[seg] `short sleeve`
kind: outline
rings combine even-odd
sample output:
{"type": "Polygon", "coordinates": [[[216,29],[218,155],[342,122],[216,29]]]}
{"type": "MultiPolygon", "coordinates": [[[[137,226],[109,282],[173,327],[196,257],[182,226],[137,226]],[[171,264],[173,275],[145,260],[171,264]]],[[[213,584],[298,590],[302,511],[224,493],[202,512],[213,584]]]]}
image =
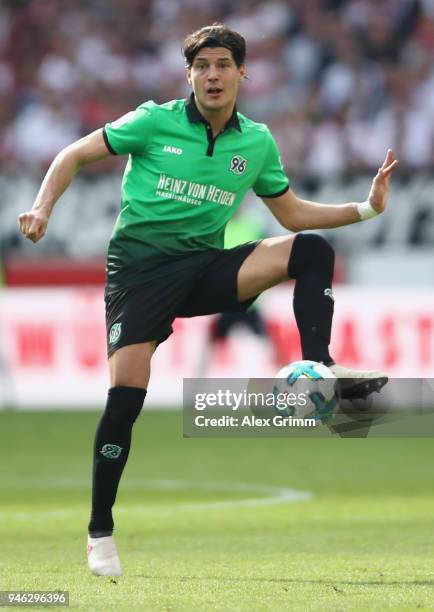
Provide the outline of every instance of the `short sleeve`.
{"type": "Polygon", "coordinates": [[[266,151],[262,167],[253,187],[254,192],[260,197],[277,197],[284,194],[289,188],[289,180],[284,170],[281,160],[277,145],[271,133],[267,130],[267,136],[266,151]]]}
{"type": "Polygon", "coordinates": [[[156,105],[152,103],[145,103],[135,110],[130,112],[116,120],[105,125],[103,129],[103,136],[108,149],[113,154],[144,154],[152,134],[155,115],[155,109],[156,105]]]}

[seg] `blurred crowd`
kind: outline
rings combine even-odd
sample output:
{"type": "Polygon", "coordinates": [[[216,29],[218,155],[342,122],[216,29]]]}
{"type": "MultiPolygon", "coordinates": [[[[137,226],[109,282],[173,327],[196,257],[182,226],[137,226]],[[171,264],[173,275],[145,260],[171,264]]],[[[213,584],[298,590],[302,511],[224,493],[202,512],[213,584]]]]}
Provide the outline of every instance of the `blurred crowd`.
{"type": "MultiPolygon", "coordinates": [[[[184,37],[193,30],[220,20],[242,33],[247,41],[247,67],[249,79],[242,84],[238,110],[270,126],[279,144],[289,175],[307,175],[321,179],[375,169],[381,162],[387,147],[391,146],[407,171],[433,168],[434,153],[434,0],[210,0],[21,0],[4,0],[0,7],[0,163],[3,172],[42,172],[62,146],[118,117],[149,98],[160,102],[189,95],[181,50],[184,37]]],[[[106,172],[110,164],[95,165],[94,172],[106,172]]]]}

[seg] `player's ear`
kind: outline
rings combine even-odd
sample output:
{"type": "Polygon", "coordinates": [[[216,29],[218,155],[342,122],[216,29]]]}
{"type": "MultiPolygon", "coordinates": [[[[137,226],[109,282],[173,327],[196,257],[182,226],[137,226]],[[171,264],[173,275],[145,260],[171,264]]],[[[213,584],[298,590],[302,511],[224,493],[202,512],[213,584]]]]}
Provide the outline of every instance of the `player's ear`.
{"type": "Polygon", "coordinates": [[[246,77],[246,68],[244,64],[241,64],[239,68],[240,80],[241,81],[245,79],[246,77]]]}
{"type": "Polygon", "coordinates": [[[186,75],[187,81],[190,85],[191,83],[191,69],[192,68],[188,67],[186,69],[186,75]]]}

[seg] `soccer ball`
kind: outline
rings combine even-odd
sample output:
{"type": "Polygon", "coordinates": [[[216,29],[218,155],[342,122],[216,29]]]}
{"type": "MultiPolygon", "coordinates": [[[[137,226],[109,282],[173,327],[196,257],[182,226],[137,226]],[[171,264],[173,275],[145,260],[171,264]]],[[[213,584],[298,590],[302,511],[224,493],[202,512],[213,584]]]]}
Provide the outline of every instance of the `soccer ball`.
{"type": "Polygon", "coordinates": [[[290,416],[302,419],[314,419],[320,423],[328,422],[337,408],[339,399],[338,388],[338,380],[328,367],[321,363],[308,360],[301,360],[286,365],[277,373],[273,382],[273,392],[275,399],[274,407],[277,414],[284,416],[290,416]]]}

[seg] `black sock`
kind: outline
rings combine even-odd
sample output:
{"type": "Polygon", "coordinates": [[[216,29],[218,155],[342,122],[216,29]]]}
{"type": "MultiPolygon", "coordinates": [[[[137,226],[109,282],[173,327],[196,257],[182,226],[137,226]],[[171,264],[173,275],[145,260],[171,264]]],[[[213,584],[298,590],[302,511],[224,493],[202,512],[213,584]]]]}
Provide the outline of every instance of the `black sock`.
{"type": "Polygon", "coordinates": [[[94,446],[93,460],[92,512],[88,530],[91,537],[100,537],[110,535],[113,529],[112,507],[115,501],[119,482],[130,451],[132,427],[142,408],[146,393],[145,389],[119,386],[109,389],[106,407],[97,427],[94,446]]]}
{"type": "Polygon", "coordinates": [[[328,348],[330,342],[334,303],[332,291],[332,284],[334,265],[334,251],[327,241],[319,235],[313,234],[298,234],[294,240],[288,267],[288,276],[296,280],[293,299],[293,308],[301,339],[303,359],[324,362],[327,366],[333,363],[328,348]]]}

